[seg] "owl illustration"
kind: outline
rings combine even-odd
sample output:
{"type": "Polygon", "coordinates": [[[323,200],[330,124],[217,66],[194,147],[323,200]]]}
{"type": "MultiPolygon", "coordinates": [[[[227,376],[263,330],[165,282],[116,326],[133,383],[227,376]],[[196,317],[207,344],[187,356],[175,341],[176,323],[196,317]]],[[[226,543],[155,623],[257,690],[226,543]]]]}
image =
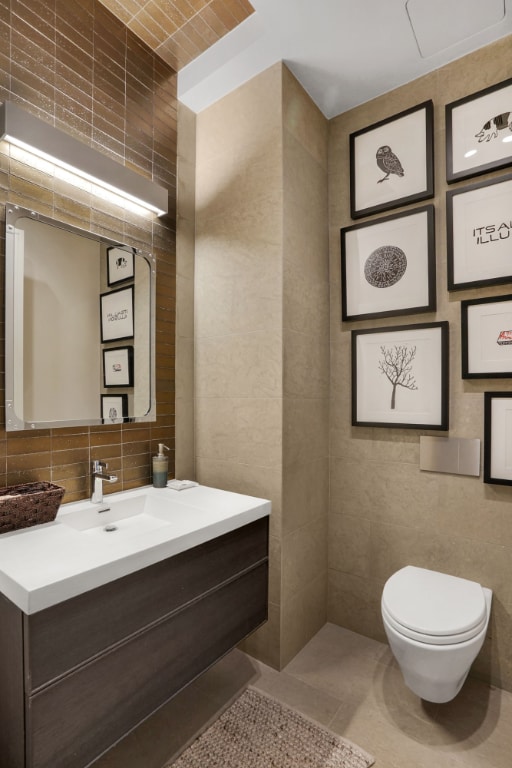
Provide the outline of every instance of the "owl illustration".
{"type": "Polygon", "coordinates": [[[398,157],[393,152],[389,146],[385,145],[378,148],[376,155],[376,161],[378,166],[385,174],[384,178],[379,179],[377,183],[380,183],[388,179],[391,173],[393,173],[400,177],[404,177],[404,171],[398,157]]]}

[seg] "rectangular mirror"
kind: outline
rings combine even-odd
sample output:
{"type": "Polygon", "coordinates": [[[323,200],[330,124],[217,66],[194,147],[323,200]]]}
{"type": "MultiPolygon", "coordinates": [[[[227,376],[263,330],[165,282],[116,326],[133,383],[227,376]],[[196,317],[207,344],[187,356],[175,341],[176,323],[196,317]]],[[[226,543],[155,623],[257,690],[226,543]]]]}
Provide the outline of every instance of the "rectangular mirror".
{"type": "Polygon", "coordinates": [[[111,424],[135,421],[154,421],[156,417],[155,394],[155,258],[139,250],[51,219],[19,206],[6,205],[6,427],[7,431],[79,425],[111,424]]]}

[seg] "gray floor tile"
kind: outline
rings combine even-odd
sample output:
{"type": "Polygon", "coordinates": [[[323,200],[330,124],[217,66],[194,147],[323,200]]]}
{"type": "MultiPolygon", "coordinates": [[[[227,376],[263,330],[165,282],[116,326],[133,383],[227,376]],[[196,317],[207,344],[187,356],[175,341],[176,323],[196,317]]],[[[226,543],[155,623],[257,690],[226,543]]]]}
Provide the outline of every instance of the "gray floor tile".
{"type": "Polygon", "coordinates": [[[272,696],[288,706],[326,726],[332,721],[340,706],[340,701],[334,697],[317,688],[311,686],[294,677],[283,672],[280,673],[263,664],[256,662],[259,674],[258,678],[253,682],[253,686],[259,690],[272,696]]]}
{"type": "Polygon", "coordinates": [[[458,697],[447,704],[432,704],[422,701],[405,687],[400,671],[387,646],[331,624],[326,624],[295,658],[280,673],[237,650],[232,652],[149,719],[95,764],[95,768],[161,768],[170,758],[174,757],[234,700],[248,685],[252,685],[352,741],[376,757],[375,768],[510,768],[512,764],[512,695],[469,677],[458,697]]]}

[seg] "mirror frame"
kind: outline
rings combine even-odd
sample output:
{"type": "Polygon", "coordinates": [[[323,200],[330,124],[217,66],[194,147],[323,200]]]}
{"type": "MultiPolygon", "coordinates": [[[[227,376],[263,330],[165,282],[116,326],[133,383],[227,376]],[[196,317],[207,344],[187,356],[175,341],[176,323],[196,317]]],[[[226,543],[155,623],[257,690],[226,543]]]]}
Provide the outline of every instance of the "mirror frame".
{"type": "MultiPolygon", "coordinates": [[[[25,421],[16,414],[16,405],[14,397],[15,316],[15,232],[17,219],[28,218],[95,241],[108,247],[131,248],[136,256],[144,258],[149,265],[150,313],[149,362],[150,370],[150,408],[145,414],[138,416],[128,416],[127,423],[156,421],[156,368],[155,364],[156,316],[156,260],[153,255],[127,244],[112,240],[103,236],[43,215],[33,210],[7,203],[5,213],[6,227],[5,300],[5,423],[6,431],[14,431],[81,426],[105,425],[102,417],[90,419],[83,418],[54,421],[25,421]]],[[[101,356],[101,348],[97,351],[101,356]]]]}

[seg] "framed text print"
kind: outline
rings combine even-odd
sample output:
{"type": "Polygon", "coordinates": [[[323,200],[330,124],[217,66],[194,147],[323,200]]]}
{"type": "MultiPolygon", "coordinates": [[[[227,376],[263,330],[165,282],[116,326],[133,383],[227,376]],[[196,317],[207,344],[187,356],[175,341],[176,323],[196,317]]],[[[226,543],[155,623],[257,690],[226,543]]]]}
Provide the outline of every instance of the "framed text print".
{"type": "Polygon", "coordinates": [[[448,430],[448,322],[442,322],[352,331],[352,425],[357,426],[371,426],[434,429],[448,430]]]}
{"type": "Polygon", "coordinates": [[[485,392],[484,397],[484,483],[512,485],[512,392],[485,392]]]}
{"type": "Polygon", "coordinates": [[[446,105],[446,154],[447,182],[452,182],[508,166],[512,164],[512,79],[507,80],[446,105]]]}
{"type": "Polygon", "coordinates": [[[101,339],[102,343],[110,341],[126,339],[134,337],[134,289],[131,285],[130,287],[119,289],[106,293],[100,295],[101,333],[101,339]]]}
{"type": "Polygon", "coordinates": [[[342,320],[356,320],[431,311],[436,309],[434,226],[434,209],[431,204],[399,214],[392,215],[367,223],[356,224],[341,230],[342,320]]]}
{"type": "Polygon", "coordinates": [[[432,197],[434,193],[433,152],[433,101],[428,101],[350,135],[350,193],[352,218],[357,218],[432,197]]]}
{"type": "Polygon", "coordinates": [[[512,241],[512,175],[508,174],[488,181],[481,182],[447,192],[446,202],[447,216],[447,248],[448,290],[477,287],[512,281],[512,261],[511,257],[512,241]]]}
{"type": "Polygon", "coordinates": [[[461,337],[462,359],[462,378],[512,378],[512,295],[482,298],[461,302],[461,337]]]}

